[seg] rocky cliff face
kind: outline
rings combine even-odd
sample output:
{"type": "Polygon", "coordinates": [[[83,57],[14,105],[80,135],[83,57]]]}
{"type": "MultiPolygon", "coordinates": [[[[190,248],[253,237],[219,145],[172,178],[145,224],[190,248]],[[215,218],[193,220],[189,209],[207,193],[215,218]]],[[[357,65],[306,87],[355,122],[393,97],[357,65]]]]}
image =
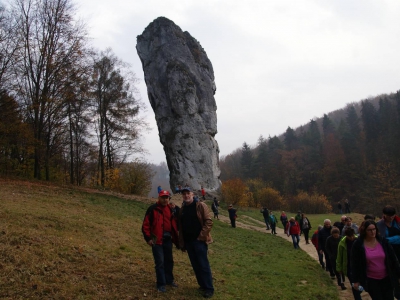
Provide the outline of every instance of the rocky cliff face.
{"type": "Polygon", "coordinates": [[[212,65],[200,43],[187,32],[183,32],[178,26],[166,18],[160,17],[149,24],[142,34],[137,37],[137,51],[142,63],[150,103],[155,113],[160,139],[164,149],[170,174],[170,184],[172,189],[179,184],[183,185],[187,183],[194,189],[200,189],[201,184],[207,190],[212,191],[220,188],[219,150],[218,145],[214,137],[217,131],[216,105],[214,95],[216,90],[212,65]]]}

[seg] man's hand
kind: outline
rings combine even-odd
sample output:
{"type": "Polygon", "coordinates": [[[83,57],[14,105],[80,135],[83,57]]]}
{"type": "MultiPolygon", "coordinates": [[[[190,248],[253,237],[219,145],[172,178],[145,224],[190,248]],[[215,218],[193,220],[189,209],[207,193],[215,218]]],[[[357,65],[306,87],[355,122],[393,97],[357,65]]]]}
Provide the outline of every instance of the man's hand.
{"type": "Polygon", "coordinates": [[[147,243],[148,245],[153,246],[154,245],[153,240],[149,240],[147,243]]]}
{"type": "Polygon", "coordinates": [[[319,250],[319,253],[322,254],[323,254],[323,250],[319,250]]]}

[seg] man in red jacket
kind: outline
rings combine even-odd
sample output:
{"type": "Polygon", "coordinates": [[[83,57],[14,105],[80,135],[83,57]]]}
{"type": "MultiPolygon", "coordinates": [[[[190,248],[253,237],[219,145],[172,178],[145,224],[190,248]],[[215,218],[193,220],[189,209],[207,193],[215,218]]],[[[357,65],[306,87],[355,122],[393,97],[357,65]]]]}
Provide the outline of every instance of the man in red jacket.
{"type": "Polygon", "coordinates": [[[166,292],[166,284],[177,288],[177,284],[174,282],[173,271],[172,243],[178,246],[177,213],[178,208],[173,203],[169,203],[170,194],[168,191],[162,190],[159,194],[157,203],[153,204],[147,209],[142,226],[142,231],[144,238],[148,245],[152,247],[153,258],[154,256],[157,284],[157,289],[161,292],[166,292]]]}

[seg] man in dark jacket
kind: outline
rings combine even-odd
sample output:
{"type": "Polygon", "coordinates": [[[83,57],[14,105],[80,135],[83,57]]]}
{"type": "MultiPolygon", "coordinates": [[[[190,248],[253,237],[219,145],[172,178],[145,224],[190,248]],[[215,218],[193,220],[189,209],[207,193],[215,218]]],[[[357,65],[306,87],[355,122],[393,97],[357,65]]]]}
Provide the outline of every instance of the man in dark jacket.
{"type": "Polygon", "coordinates": [[[178,220],[180,229],[179,236],[179,245],[182,251],[187,251],[195,275],[201,291],[204,292],[203,297],[210,298],[214,295],[214,289],[212,275],[208,257],[208,244],[212,243],[212,238],[210,232],[212,228],[213,222],[210,216],[208,206],[203,202],[194,199],[193,194],[188,186],[182,189],[183,205],[179,212],[178,220]]]}
{"type": "Polygon", "coordinates": [[[260,211],[263,215],[266,226],[266,230],[270,230],[269,217],[270,213],[269,215],[269,210],[265,207],[263,207],[260,211]]]}
{"type": "Polygon", "coordinates": [[[174,283],[173,268],[172,243],[178,246],[177,213],[179,208],[174,205],[169,203],[170,193],[162,189],[158,197],[158,201],[147,209],[142,226],[142,231],[144,238],[148,245],[152,247],[153,258],[154,256],[157,284],[157,290],[160,292],[166,292],[166,284],[176,288],[178,284],[174,283]]]}
{"type": "Polygon", "coordinates": [[[320,253],[320,254],[324,254],[326,267],[326,270],[330,272],[330,275],[332,279],[336,279],[334,278],[336,277],[331,264],[328,253],[327,252],[325,247],[327,238],[331,235],[331,222],[328,218],[324,220],[324,225],[320,231],[319,229],[318,236],[318,249],[320,253]]]}
{"type": "Polygon", "coordinates": [[[234,209],[232,204],[231,203],[228,207],[228,212],[231,223],[231,226],[234,228],[236,228],[236,220],[237,216],[236,211],[237,213],[237,209],[234,209]]]}

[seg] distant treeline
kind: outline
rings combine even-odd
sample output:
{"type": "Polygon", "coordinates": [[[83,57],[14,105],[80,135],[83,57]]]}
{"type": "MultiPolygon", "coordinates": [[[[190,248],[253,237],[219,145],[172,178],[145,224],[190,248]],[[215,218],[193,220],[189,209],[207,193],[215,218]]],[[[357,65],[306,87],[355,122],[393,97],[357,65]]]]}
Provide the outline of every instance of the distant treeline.
{"type": "Polygon", "coordinates": [[[82,20],[75,19],[77,12],[71,0],[13,0],[6,6],[0,5],[0,176],[16,176],[81,185],[91,185],[131,193],[147,194],[150,190],[152,173],[149,165],[141,160],[131,161],[132,155],[144,152],[139,138],[142,132],[147,129],[147,125],[140,116],[143,106],[135,86],[137,80],[129,65],[120,60],[110,49],[99,51],[92,49],[86,27],[82,20]]]}
{"type": "Polygon", "coordinates": [[[281,137],[274,136],[267,139],[261,136],[256,146],[252,147],[245,142],[241,148],[220,159],[221,177],[223,181],[235,178],[245,180],[258,178],[272,188],[278,190],[287,200],[302,192],[322,194],[326,196],[334,208],[346,198],[350,201],[351,207],[359,212],[370,213],[380,215],[383,206],[390,203],[400,209],[400,91],[394,94],[384,95],[350,104],[346,108],[325,115],[320,119],[312,120],[307,124],[295,130],[289,127],[281,137]]]}

